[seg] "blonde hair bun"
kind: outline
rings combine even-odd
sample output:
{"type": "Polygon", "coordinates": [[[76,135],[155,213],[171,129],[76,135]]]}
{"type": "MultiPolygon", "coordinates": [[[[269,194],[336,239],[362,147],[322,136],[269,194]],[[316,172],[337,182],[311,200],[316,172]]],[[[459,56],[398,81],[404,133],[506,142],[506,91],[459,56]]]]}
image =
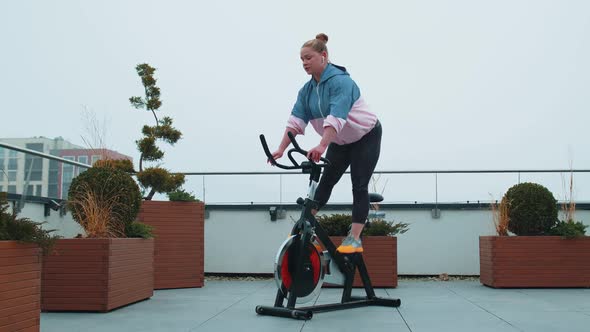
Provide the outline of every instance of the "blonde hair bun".
{"type": "Polygon", "coordinates": [[[328,37],[327,35],[323,33],[318,33],[320,34],[317,34],[315,38],[321,40],[325,43],[329,42],[328,41],[328,37]]]}

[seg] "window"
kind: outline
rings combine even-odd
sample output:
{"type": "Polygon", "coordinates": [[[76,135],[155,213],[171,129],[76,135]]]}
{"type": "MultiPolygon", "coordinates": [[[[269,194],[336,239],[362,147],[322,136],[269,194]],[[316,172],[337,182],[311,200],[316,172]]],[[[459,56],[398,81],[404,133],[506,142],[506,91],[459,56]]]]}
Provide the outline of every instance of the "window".
{"type": "Polygon", "coordinates": [[[16,186],[14,185],[8,185],[8,189],[7,192],[9,193],[16,194],[16,186]]]}
{"type": "Polygon", "coordinates": [[[41,181],[42,179],[42,171],[31,171],[30,177],[30,181],[41,181]]]}
{"type": "Polygon", "coordinates": [[[43,152],[44,144],[42,143],[27,143],[26,146],[27,149],[33,150],[39,152],[43,152]]]}
{"type": "MultiPolygon", "coordinates": [[[[61,186],[62,184],[61,198],[63,199],[67,199],[68,192],[73,178],[74,176],[74,166],[69,164],[63,163],[62,164],[62,181],[61,186]]],[[[62,158],[69,160],[74,160],[74,156],[65,156],[62,158]]]]}
{"type": "Polygon", "coordinates": [[[58,185],[56,184],[54,185],[49,185],[48,188],[48,192],[47,196],[51,198],[58,198],[58,185]]]}
{"type": "Polygon", "coordinates": [[[26,195],[31,196],[42,196],[42,185],[28,185],[27,188],[26,195]]]}
{"type": "Polygon", "coordinates": [[[36,185],[35,188],[35,196],[42,196],[42,185],[36,185]]]}
{"type": "MultiPolygon", "coordinates": [[[[82,156],[78,156],[78,162],[85,164],[88,164],[88,156],[84,156],[86,155],[82,156]]],[[[76,174],[78,175],[86,170],[86,168],[80,167],[76,167],[76,174]]]]}
{"type": "Polygon", "coordinates": [[[39,170],[43,168],[43,162],[42,158],[38,157],[34,157],[32,158],[28,158],[26,159],[25,168],[27,169],[31,168],[34,170],[39,170]]]}
{"type": "Polygon", "coordinates": [[[9,158],[8,161],[8,165],[7,169],[10,170],[17,170],[18,166],[18,159],[16,158],[9,158]]]}
{"type": "Polygon", "coordinates": [[[48,183],[48,191],[47,196],[53,198],[58,198],[59,187],[58,178],[60,164],[59,162],[54,160],[50,160],[49,162],[48,183]]]}
{"type": "Polygon", "coordinates": [[[0,192],[4,192],[4,188],[1,184],[0,187],[0,192]]]}
{"type": "Polygon", "coordinates": [[[99,155],[92,155],[91,160],[91,165],[94,165],[95,162],[101,159],[101,156],[99,155]]]}
{"type": "Polygon", "coordinates": [[[25,178],[27,178],[31,181],[41,181],[42,179],[43,167],[43,162],[42,158],[38,157],[33,157],[27,156],[25,160],[25,174],[26,172],[25,178]],[[29,174],[30,171],[30,176],[29,174]]]}
{"type": "Polygon", "coordinates": [[[13,150],[8,150],[8,157],[5,170],[6,170],[6,174],[8,177],[8,181],[12,182],[17,181],[18,159],[17,151],[13,150]]]}
{"type": "MultiPolygon", "coordinates": [[[[26,172],[25,178],[31,181],[42,181],[43,165],[43,159],[40,157],[34,156],[30,154],[26,154],[25,159],[25,174],[26,172]]],[[[43,143],[27,143],[26,148],[34,151],[43,152],[43,143]]]]}

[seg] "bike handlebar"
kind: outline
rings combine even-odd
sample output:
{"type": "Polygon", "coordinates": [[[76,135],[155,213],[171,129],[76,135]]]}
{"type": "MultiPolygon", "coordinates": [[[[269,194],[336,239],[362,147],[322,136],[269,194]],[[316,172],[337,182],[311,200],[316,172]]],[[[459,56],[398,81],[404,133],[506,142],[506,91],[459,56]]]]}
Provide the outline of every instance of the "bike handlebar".
{"type": "MultiPolygon", "coordinates": [[[[290,140],[293,145],[293,148],[289,150],[287,154],[290,160],[294,166],[289,166],[278,163],[273,157],[269,149],[265,138],[263,134],[260,135],[260,140],[263,147],[264,151],[267,156],[270,163],[274,166],[284,169],[302,169],[303,167],[293,158],[292,153],[295,152],[299,153],[303,155],[307,158],[308,151],[302,149],[297,142],[294,135],[290,132],[288,132],[288,136],[290,140]]],[[[315,164],[320,167],[324,167],[330,164],[329,160],[321,156],[320,160],[324,164],[315,164]]],[[[311,159],[310,162],[315,163],[311,159]]]]}

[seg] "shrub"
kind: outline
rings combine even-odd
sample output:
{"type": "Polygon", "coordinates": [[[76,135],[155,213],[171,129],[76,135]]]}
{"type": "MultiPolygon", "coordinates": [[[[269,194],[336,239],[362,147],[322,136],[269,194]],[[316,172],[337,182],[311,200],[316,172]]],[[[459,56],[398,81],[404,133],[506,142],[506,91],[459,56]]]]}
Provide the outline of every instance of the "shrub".
{"type": "Polygon", "coordinates": [[[507,204],[509,222],[508,223],[508,229],[513,233],[517,235],[544,235],[549,234],[551,229],[555,224],[558,218],[558,211],[557,202],[552,193],[542,185],[534,183],[520,183],[510,188],[506,193],[503,199],[505,199],[507,204]]]}
{"type": "Polygon", "coordinates": [[[565,238],[570,239],[581,237],[585,235],[585,231],[588,226],[583,224],[582,222],[575,222],[572,220],[567,221],[558,221],[555,225],[550,232],[552,235],[556,235],[561,236],[565,238]]]}
{"type": "Polygon", "coordinates": [[[349,232],[352,221],[352,216],[348,214],[333,214],[331,215],[325,215],[317,216],[316,218],[319,223],[329,236],[346,236],[349,232]]]}
{"type": "MultiPolygon", "coordinates": [[[[323,215],[316,217],[319,223],[326,232],[328,236],[347,236],[352,223],[352,216],[349,214],[334,214],[330,215],[323,215]]],[[[397,223],[386,221],[382,219],[375,219],[365,225],[361,236],[393,236],[405,233],[408,229],[409,224],[399,222],[397,223]]]]}
{"type": "Polygon", "coordinates": [[[45,230],[40,226],[44,223],[35,222],[27,218],[19,218],[15,212],[9,213],[8,210],[9,206],[6,197],[6,193],[0,193],[0,241],[6,240],[9,241],[19,241],[27,243],[32,243],[38,245],[42,250],[44,254],[48,254],[55,242],[60,236],[50,234],[56,230],[45,230]]]}
{"type": "Polygon", "coordinates": [[[396,223],[386,221],[382,219],[376,219],[368,223],[363,230],[362,235],[367,236],[393,236],[407,232],[409,224],[400,222],[396,223]]]}
{"type": "Polygon", "coordinates": [[[189,193],[182,189],[178,189],[178,190],[168,193],[168,197],[170,201],[194,202],[198,202],[201,201],[197,199],[192,193],[192,192],[189,193]]]}
{"type": "Polygon", "coordinates": [[[567,239],[571,239],[585,236],[585,231],[588,226],[583,224],[582,222],[575,222],[576,203],[573,199],[573,193],[574,189],[573,182],[573,172],[571,172],[569,182],[569,191],[566,195],[566,200],[562,204],[562,208],[564,215],[564,220],[559,220],[551,230],[551,234],[554,235],[561,236],[567,239]]]}
{"type": "Polygon", "coordinates": [[[69,192],[68,204],[72,212],[73,218],[85,229],[87,237],[126,237],[127,225],[133,223],[140,209],[141,199],[141,194],[138,186],[129,174],[117,168],[103,167],[93,167],[82,173],[72,181],[69,192]]]}
{"type": "Polygon", "coordinates": [[[125,232],[128,238],[143,238],[145,239],[154,237],[153,232],[153,227],[149,225],[142,223],[138,222],[134,222],[127,225],[126,226],[125,232]]]}

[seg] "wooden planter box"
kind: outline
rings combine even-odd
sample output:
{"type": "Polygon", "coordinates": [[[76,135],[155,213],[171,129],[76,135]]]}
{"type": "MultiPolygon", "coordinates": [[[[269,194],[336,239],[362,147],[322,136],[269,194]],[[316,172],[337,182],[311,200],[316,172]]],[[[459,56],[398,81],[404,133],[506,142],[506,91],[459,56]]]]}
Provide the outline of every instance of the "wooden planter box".
{"type": "Polygon", "coordinates": [[[0,331],[39,331],[40,315],[40,295],[41,273],[41,261],[40,250],[36,245],[28,244],[23,244],[16,241],[0,241],[0,331]]]}
{"type": "Polygon", "coordinates": [[[93,311],[106,312],[122,306],[152,297],[154,272],[153,261],[154,239],[124,238],[106,238],[92,239],[84,238],[82,239],[61,239],[57,241],[52,254],[44,257],[42,270],[41,309],[45,311],[93,311]]]}
{"type": "Polygon", "coordinates": [[[480,254],[480,282],[487,286],[499,288],[517,287],[521,288],[530,287],[590,287],[590,237],[575,239],[563,239],[557,236],[480,236],[479,240],[480,254]]]}
{"type": "MultiPolygon", "coordinates": [[[[398,285],[397,262],[397,238],[389,236],[368,236],[362,238],[363,250],[363,256],[371,281],[373,287],[383,287],[394,288],[398,285]]],[[[357,270],[354,280],[353,287],[363,287],[362,281],[357,270]]],[[[345,237],[339,237],[331,236],[330,238],[337,248],[345,237]]]]}
{"type": "Polygon", "coordinates": [[[204,283],[204,203],[199,202],[143,201],[138,217],[138,221],[154,227],[155,241],[155,258],[154,262],[155,272],[155,289],[183,288],[194,287],[203,287],[204,283]]]}

